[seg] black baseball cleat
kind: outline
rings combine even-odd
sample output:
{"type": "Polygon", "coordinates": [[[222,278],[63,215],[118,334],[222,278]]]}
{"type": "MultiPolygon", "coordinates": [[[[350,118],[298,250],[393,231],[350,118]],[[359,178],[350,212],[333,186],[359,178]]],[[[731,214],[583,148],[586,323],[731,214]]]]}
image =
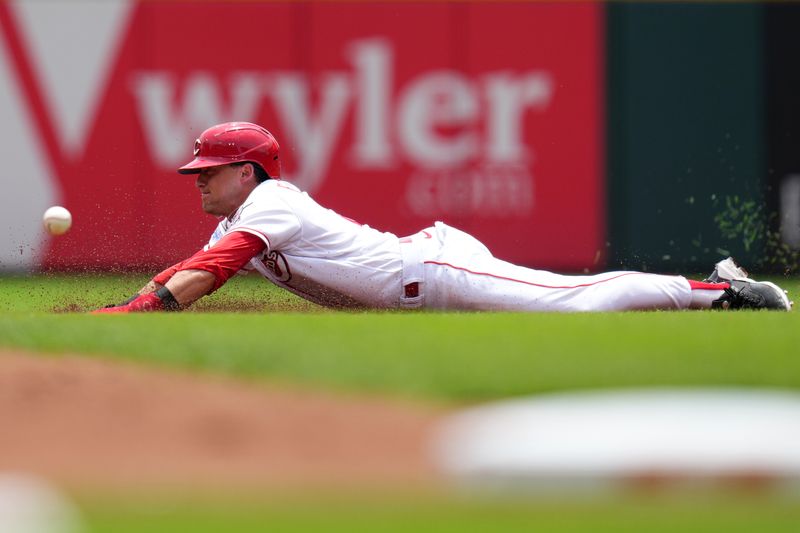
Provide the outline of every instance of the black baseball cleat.
{"type": "Polygon", "coordinates": [[[758,282],[750,278],[746,270],[736,263],[731,256],[715,264],[714,272],[703,282],[714,283],[730,282],[730,288],[726,289],[722,297],[711,304],[713,309],[764,309],[790,311],[794,303],[788,299],[787,292],[771,282],[758,282]]]}
{"type": "Polygon", "coordinates": [[[724,290],[723,296],[712,303],[712,309],[762,309],[786,311],[791,310],[793,303],[789,300],[786,292],[771,282],[757,282],[750,279],[734,279],[729,281],[730,287],[724,290]]]}

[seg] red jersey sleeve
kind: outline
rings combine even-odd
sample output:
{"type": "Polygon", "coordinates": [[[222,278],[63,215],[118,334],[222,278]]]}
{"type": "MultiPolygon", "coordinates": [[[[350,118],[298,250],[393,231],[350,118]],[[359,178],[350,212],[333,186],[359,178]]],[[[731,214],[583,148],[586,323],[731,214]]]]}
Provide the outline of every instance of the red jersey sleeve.
{"type": "Polygon", "coordinates": [[[153,278],[153,282],[163,285],[177,272],[183,270],[202,270],[212,273],[215,278],[215,284],[210,292],[215,291],[244,266],[255,256],[263,251],[266,247],[266,243],[260,238],[250,233],[239,231],[233,231],[223,237],[209,249],[199,251],[189,258],[176,264],[161,272],[153,278]]]}
{"type": "Polygon", "coordinates": [[[165,285],[168,280],[173,276],[188,259],[180,262],[164,270],[152,278],[152,281],[160,285],[165,285]]]}

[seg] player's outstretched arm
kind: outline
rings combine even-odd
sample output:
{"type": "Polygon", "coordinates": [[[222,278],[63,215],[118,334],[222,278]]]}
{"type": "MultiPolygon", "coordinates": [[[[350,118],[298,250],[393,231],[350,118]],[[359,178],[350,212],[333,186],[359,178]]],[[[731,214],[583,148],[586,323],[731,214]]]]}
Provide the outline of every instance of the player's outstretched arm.
{"type": "Polygon", "coordinates": [[[202,297],[216,289],[217,279],[215,275],[209,271],[192,269],[179,271],[166,283],[165,287],[171,294],[181,308],[187,307],[202,297]]]}
{"type": "Polygon", "coordinates": [[[97,314],[110,314],[136,312],[180,310],[187,307],[200,298],[215,291],[254,257],[264,251],[266,243],[258,237],[250,233],[236,231],[225,236],[211,248],[202,251],[157,275],[136,295],[122,304],[93,311],[97,314]]]}

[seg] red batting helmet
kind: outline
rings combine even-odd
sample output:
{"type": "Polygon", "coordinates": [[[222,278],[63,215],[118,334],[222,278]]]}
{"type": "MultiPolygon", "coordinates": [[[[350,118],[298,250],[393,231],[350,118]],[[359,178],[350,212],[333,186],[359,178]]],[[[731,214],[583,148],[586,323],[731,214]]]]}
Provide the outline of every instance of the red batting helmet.
{"type": "Polygon", "coordinates": [[[270,132],[264,128],[255,124],[247,122],[230,122],[213,126],[204,131],[194,143],[194,159],[177,170],[182,174],[196,174],[205,168],[224,165],[239,162],[250,162],[260,165],[271,178],[280,178],[280,172],[279,145],[270,132]]]}

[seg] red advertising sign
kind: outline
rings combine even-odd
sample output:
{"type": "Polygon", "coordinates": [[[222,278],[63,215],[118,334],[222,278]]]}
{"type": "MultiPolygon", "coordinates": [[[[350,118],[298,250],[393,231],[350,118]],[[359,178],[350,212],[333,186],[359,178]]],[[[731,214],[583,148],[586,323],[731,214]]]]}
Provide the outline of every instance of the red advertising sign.
{"type": "Polygon", "coordinates": [[[502,259],[541,268],[571,270],[602,268],[604,240],[602,5],[595,3],[436,3],[65,2],[0,3],[0,67],[6,81],[0,83],[0,109],[23,109],[14,118],[27,133],[19,143],[19,172],[50,175],[51,180],[31,186],[43,207],[59,201],[73,212],[75,224],[69,234],[52,240],[29,260],[58,268],[160,267],[189,255],[205,243],[217,220],[202,213],[192,178],[174,173],[176,168],[191,158],[194,139],[209,125],[232,120],[256,121],[271,130],[282,145],[285,176],[325,205],[360,222],[404,236],[441,219],[474,235],[502,259]],[[74,16],[72,31],[59,23],[74,16]],[[95,30],[79,31],[87,19],[95,30]]]}

